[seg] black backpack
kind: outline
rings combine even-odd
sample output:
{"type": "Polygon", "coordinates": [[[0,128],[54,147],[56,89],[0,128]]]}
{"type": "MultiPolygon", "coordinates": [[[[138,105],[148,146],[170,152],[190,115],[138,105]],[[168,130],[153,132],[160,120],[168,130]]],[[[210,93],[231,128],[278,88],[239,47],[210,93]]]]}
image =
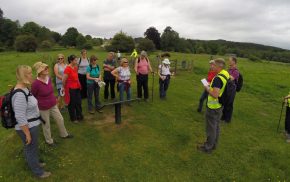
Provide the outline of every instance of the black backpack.
{"type": "MultiPolygon", "coordinates": [[[[138,64],[139,64],[141,59],[140,58],[139,56],[138,58],[138,64]]],[[[146,56],[145,58],[148,64],[148,60],[146,56]]]]}
{"type": "Polygon", "coordinates": [[[232,79],[227,79],[225,75],[221,74],[217,74],[222,77],[227,81],[225,87],[223,94],[217,99],[219,99],[219,103],[224,106],[228,106],[226,105],[230,104],[234,97],[236,89],[236,85],[235,85],[234,81],[230,80],[232,79]]]}
{"type": "Polygon", "coordinates": [[[236,82],[236,91],[239,92],[240,92],[241,88],[242,90],[243,82],[243,77],[241,73],[239,73],[239,77],[237,81],[236,82]]]}
{"type": "Polygon", "coordinates": [[[14,128],[17,123],[16,121],[15,114],[12,107],[12,97],[15,93],[20,92],[21,92],[25,95],[27,103],[28,101],[28,96],[32,96],[31,95],[30,91],[28,95],[21,89],[15,89],[14,91],[12,88],[10,92],[5,94],[5,95],[0,97],[1,114],[1,118],[2,126],[7,129],[12,128],[14,128]]]}

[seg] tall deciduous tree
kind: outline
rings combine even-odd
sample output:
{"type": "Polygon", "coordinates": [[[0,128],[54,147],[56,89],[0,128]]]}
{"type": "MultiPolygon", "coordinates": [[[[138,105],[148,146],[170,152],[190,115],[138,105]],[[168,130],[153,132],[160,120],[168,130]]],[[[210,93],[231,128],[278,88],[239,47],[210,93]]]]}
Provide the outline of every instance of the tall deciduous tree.
{"type": "Polygon", "coordinates": [[[28,22],[26,23],[25,23],[21,29],[21,33],[24,34],[30,34],[36,36],[34,37],[38,37],[38,36],[41,30],[41,26],[34,22],[28,22]]]}
{"type": "Polygon", "coordinates": [[[148,40],[152,40],[155,45],[156,48],[159,49],[161,48],[161,41],[160,34],[156,28],[154,27],[149,27],[145,32],[144,34],[145,38],[150,39],[148,40]]]}
{"type": "Polygon", "coordinates": [[[129,36],[122,32],[118,33],[117,33],[113,38],[110,45],[105,48],[109,51],[118,51],[118,50],[122,52],[129,52],[133,50],[135,46],[135,44],[133,38],[130,36],[129,36]]]}
{"type": "Polygon", "coordinates": [[[12,47],[14,43],[16,37],[19,31],[19,26],[17,21],[15,21],[15,22],[9,19],[4,18],[1,20],[0,37],[0,43],[1,41],[3,45],[7,47],[12,47]]]}
{"type": "Polygon", "coordinates": [[[167,26],[161,36],[161,46],[162,50],[167,51],[176,51],[177,49],[177,44],[176,44],[179,40],[179,34],[175,31],[169,26],[167,26]]]}
{"type": "Polygon", "coordinates": [[[79,33],[77,29],[73,27],[69,27],[71,28],[68,28],[66,32],[63,36],[62,38],[62,42],[64,45],[65,46],[76,46],[76,39],[79,35],[79,33]]]}

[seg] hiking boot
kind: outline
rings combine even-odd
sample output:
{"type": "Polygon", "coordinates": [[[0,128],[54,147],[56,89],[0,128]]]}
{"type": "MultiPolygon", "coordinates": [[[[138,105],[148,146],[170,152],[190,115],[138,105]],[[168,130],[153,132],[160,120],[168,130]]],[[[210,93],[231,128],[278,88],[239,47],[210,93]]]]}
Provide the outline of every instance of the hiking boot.
{"type": "Polygon", "coordinates": [[[51,174],[51,172],[44,171],[44,173],[38,177],[41,178],[43,178],[41,179],[49,177],[51,174]]]}
{"type": "Polygon", "coordinates": [[[78,124],[80,122],[77,120],[72,121],[73,123],[78,124]]]}

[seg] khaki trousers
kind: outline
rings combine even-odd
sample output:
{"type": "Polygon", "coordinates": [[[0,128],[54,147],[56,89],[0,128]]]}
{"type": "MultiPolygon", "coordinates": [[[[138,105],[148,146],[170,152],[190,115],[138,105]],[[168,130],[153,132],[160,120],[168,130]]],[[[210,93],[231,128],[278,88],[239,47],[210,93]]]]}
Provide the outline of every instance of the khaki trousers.
{"type": "Polygon", "coordinates": [[[53,140],[51,136],[50,121],[50,116],[54,119],[56,123],[59,130],[59,134],[61,137],[65,137],[69,134],[68,133],[64,125],[64,120],[57,106],[58,105],[56,105],[51,108],[47,110],[40,110],[40,114],[42,118],[45,122],[45,124],[42,124],[43,132],[45,139],[46,143],[51,144],[53,143],[53,140]]]}

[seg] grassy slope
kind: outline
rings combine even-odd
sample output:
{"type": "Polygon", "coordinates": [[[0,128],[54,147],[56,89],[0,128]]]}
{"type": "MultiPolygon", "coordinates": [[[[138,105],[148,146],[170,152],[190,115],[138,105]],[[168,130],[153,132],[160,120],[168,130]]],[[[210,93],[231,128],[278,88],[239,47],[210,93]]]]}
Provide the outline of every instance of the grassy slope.
{"type": "MultiPolygon", "coordinates": [[[[244,76],[245,84],[242,92],[237,94],[235,103],[234,120],[230,125],[222,125],[219,147],[212,155],[203,154],[196,150],[197,143],[204,141],[204,112],[200,114],[196,112],[199,97],[202,91],[202,87],[199,80],[206,75],[209,55],[194,55],[174,54],[172,58],[185,59],[194,59],[194,72],[180,71],[177,76],[171,80],[171,84],[168,93],[168,98],[165,102],[158,99],[158,88],[157,79],[155,79],[155,98],[153,103],[134,103],[132,107],[124,107],[122,111],[123,124],[119,126],[114,125],[114,108],[105,108],[104,114],[87,115],[85,123],[74,125],[69,122],[67,114],[64,115],[67,128],[76,137],[72,140],[62,140],[57,137],[57,130],[53,124],[53,135],[59,143],[57,148],[52,149],[44,145],[42,134],[40,141],[41,156],[47,163],[47,169],[53,172],[53,176],[46,181],[150,181],[218,181],[242,181],[289,180],[288,172],[290,160],[289,145],[285,143],[282,134],[275,134],[281,106],[280,98],[288,93],[289,65],[276,63],[255,63],[244,60],[239,60],[239,67],[244,76]]],[[[0,129],[0,181],[30,181],[34,180],[26,166],[22,157],[20,140],[13,130],[0,129]]],[[[48,53],[0,53],[0,63],[1,93],[5,92],[8,84],[13,83],[16,64],[31,64],[37,60],[56,56],[57,52],[48,53]]],[[[102,61],[105,57],[105,53],[97,52],[102,61]]],[[[74,50],[68,50],[63,53],[78,53],[74,50]]],[[[136,95],[136,85],[133,85],[133,95],[136,95]]],[[[86,103],[84,102],[83,107],[86,111],[86,103]]]]}

